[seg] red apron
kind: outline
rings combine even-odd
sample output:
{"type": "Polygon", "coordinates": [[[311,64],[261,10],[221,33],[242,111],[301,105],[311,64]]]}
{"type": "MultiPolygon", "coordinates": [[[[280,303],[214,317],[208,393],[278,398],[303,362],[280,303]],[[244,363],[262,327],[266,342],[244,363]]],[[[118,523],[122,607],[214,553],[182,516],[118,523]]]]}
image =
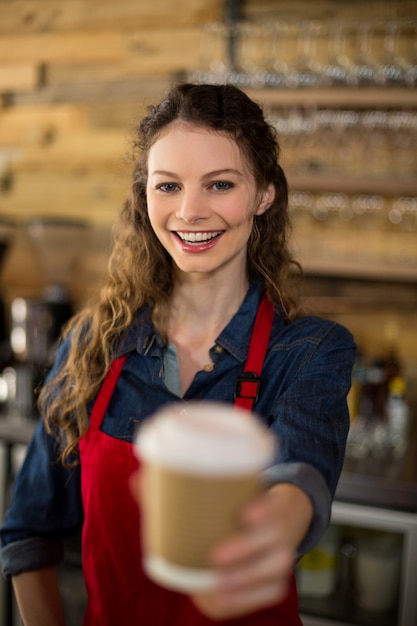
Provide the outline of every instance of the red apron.
{"type": "MultiPolygon", "coordinates": [[[[83,570],[88,594],[88,603],[83,626],[202,626],[220,624],[203,616],[196,608],[186,595],[162,588],[147,578],[142,569],[140,538],[140,516],[138,508],[130,493],[128,482],[131,475],[138,467],[131,443],[111,437],[100,430],[102,422],[126,357],[122,357],[114,361],[101,387],[91,414],[90,425],[79,444],[82,479],[82,493],[84,512],[82,547],[83,570]]],[[[272,323],[272,306],[264,299],[259,308],[244,373],[236,382],[235,405],[251,408],[258,391],[259,377],[272,323]]],[[[238,619],[225,620],[219,623],[240,626],[303,626],[299,617],[295,580],[293,576],[286,600],[280,604],[238,619]]]]}

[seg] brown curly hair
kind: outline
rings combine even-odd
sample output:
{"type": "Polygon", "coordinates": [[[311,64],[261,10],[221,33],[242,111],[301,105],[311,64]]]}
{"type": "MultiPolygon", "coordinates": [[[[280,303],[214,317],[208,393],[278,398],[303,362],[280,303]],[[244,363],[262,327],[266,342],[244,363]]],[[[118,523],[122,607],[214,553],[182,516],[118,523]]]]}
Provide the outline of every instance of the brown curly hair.
{"type": "Polygon", "coordinates": [[[287,181],[279,162],[279,148],[274,127],[266,121],[261,107],[239,89],[231,85],[205,85],[181,83],[174,85],[158,105],[148,107],[147,113],[138,126],[133,141],[133,170],[131,188],[113,232],[114,241],[107,281],[96,304],[85,309],[72,319],[65,330],[64,337],[71,333],[71,342],[68,357],[57,375],[44,386],[39,397],[39,405],[48,432],[58,433],[62,451],[61,458],[66,466],[76,461],[76,452],[78,441],[87,428],[88,419],[86,405],[94,398],[111,362],[115,344],[129,327],[136,311],[144,305],[152,311],[152,320],[162,337],[166,337],[168,314],[173,285],[172,260],[155,235],[148,218],[146,194],[148,152],[166,126],[178,119],[225,134],[234,139],[245,157],[259,189],[265,189],[271,182],[275,188],[275,199],[267,211],[255,217],[247,251],[249,280],[255,275],[260,275],[270,298],[281,307],[289,322],[301,313],[290,275],[301,273],[301,268],[293,258],[288,245],[290,227],[287,207],[288,201],[287,181]]]}

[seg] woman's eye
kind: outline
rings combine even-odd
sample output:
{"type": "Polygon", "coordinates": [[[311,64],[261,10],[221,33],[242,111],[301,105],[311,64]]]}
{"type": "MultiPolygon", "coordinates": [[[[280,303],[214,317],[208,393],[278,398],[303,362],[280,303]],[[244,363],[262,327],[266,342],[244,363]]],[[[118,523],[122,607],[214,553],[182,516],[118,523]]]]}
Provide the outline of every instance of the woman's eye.
{"type": "Polygon", "coordinates": [[[164,183],[157,186],[157,189],[162,191],[165,192],[172,192],[178,190],[179,187],[178,184],[174,183],[164,183]]]}
{"type": "Polygon", "coordinates": [[[233,187],[234,187],[234,184],[230,182],[226,181],[217,181],[212,184],[212,187],[216,190],[220,191],[224,191],[228,190],[233,187]]]}

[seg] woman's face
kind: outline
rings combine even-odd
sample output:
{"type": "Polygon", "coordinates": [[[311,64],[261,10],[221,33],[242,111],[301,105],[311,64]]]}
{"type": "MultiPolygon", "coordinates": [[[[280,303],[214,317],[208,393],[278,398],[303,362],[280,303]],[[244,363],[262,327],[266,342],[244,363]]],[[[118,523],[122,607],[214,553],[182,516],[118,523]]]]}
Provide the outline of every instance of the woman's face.
{"type": "Polygon", "coordinates": [[[150,149],[148,160],[147,202],[149,218],[156,235],[181,271],[188,274],[216,272],[222,268],[232,272],[241,272],[246,266],[246,251],[254,216],[262,214],[274,200],[274,188],[272,184],[264,190],[259,191],[247,163],[235,141],[226,135],[181,121],[175,121],[167,127],[150,149]]]}

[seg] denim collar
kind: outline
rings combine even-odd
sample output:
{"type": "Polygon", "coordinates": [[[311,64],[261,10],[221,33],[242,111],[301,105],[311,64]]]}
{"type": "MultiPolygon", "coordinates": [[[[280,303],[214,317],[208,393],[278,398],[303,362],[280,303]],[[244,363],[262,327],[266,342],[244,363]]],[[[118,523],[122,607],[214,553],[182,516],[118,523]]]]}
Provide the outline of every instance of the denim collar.
{"type": "MultiPolygon", "coordinates": [[[[244,299],[239,309],[217,338],[216,344],[220,346],[240,362],[245,362],[256,312],[263,294],[264,288],[261,279],[255,279],[251,283],[244,299]]],[[[151,312],[149,307],[143,307],[136,312],[132,323],[125,335],[117,343],[114,354],[116,358],[135,349],[140,355],[153,355],[160,354],[163,349],[163,345],[151,321],[151,312]]]]}

